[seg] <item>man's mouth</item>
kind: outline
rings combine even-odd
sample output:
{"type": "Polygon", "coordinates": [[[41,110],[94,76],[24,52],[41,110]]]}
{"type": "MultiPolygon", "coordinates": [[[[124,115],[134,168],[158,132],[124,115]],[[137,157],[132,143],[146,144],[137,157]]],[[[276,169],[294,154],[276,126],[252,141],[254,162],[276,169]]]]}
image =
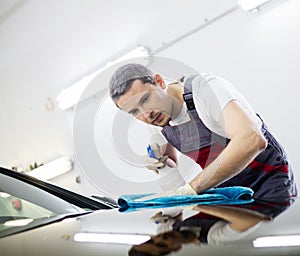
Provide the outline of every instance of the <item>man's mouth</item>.
{"type": "Polygon", "coordinates": [[[153,124],[157,124],[161,122],[162,118],[163,118],[161,113],[159,113],[154,119],[152,122],[153,124]]]}

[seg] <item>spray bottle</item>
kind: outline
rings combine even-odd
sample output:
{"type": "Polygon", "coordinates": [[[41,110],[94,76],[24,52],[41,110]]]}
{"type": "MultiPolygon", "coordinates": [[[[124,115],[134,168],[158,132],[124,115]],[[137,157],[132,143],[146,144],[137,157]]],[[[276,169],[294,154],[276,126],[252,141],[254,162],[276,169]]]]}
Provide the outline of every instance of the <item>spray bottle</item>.
{"type": "Polygon", "coordinates": [[[164,156],[161,154],[159,145],[156,143],[147,146],[147,152],[149,157],[153,159],[156,159],[155,166],[157,167],[156,172],[159,176],[159,184],[163,192],[166,192],[171,191],[185,184],[185,182],[178,169],[174,166],[170,167],[168,164],[168,156],[164,155],[164,156]]]}

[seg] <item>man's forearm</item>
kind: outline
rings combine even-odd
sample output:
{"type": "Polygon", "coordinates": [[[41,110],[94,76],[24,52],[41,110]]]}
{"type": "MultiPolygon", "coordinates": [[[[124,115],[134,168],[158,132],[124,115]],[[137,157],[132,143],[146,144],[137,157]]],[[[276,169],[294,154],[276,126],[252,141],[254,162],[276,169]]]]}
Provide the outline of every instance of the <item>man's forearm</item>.
{"type": "Polygon", "coordinates": [[[210,215],[218,217],[230,223],[230,227],[240,232],[245,231],[256,224],[261,221],[270,221],[271,217],[255,211],[247,209],[233,207],[225,206],[219,206],[213,205],[215,206],[205,205],[198,205],[193,208],[193,210],[198,210],[201,212],[206,213],[210,215]]]}
{"type": "Polygon", "coordinates": [[[227,180],[236,175],[244,169],[258,154],[264,150],[266,146],[266,142],[261,134],[253,133],[249,135],[245,134],[241,136],[231,140],[227,146],[217,158],[210,164],[199,173],[190,183],[193,189],[195,189],[198,194],[221,183],[227,180]]]}

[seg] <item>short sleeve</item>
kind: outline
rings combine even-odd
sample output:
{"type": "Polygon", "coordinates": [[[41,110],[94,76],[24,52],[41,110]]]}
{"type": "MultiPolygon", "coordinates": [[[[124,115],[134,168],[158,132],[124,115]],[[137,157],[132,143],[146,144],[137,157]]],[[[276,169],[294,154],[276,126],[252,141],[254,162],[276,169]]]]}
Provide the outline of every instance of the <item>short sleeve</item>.
{"type": "Polygon", "coordinates": [[[212,74],[202,74],[194,81],[193,86],[193,95],[194,101],[196,101],[199,108],[208,116],[215,121],[218,122],[222,111],[227,104],[229,102],[234,99],[237,99],[237,92],[233,86],[230,82],[222,78],[216,76],[212,74]]]}
{"type": "Polygon", "coordinates": [[[222,220],[217,222],[216,222],[211,228],[208,233],[207,240],[209,245],[217,245],[226,244],[226,243],[239,240],[245,237],[251,233],[259,227],[263,221],[260,222],[246,230],[247,231],[240,232],[231,228],[228,222],[222,220]]]}
{"type": "Polygon", "coordinates": [[[255,112],[247,101],[233,85],[232,83],[222,78],[210,73],[203,73],[205,74],[200,74],[193,80],[192,84],[193,98],[197,112],[200,118],[207,127],[211,130],[219,134],[219,135],[226,136],[225,132],[221,126],[220,123],[222,116],[222,112],[228,103],[233,100],[237,100],[244,109],[246,113],[256,119],[258,119],[255,112]]]}

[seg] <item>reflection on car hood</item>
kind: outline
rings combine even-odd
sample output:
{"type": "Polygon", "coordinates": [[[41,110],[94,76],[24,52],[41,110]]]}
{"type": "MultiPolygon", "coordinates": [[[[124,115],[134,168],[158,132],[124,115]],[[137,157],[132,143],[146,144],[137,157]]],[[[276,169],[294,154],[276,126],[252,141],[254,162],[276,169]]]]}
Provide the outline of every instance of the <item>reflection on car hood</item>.
{"type": "MultiPolygon", "coordinates": [[[[153,236],[157,235],[159,225],[166,220],[166,216],[170,218],[175,218],[180,215],[181,220],[191,220],[195,216],[202,216],[199,211],[194,210],[190,207],[186,207],[179,208],[149,209],[124,213],[117,209],[96,211],[82,216],[78,216],[69,218],[44,226],[0,239],[0,255],[12,255],[16,256],[21,255],[41,255],[45,256],[52,255],[84,255],[88,256],[95,255],[128,255],[128,252],[134,243],[141,243],[153,236]],[[131,235],[129,242],[123,242],[115,236],[115,241],[106,241],[98,235],[107,235],[131,235]],[[135,236],[142,240],[139,242],[134,241],[135,236]],[[87,233],[89,236],[82,236],[87,233]]],[[[194,243],[183,244],[183,247],[171,255],[198,255],[202,254],[209,255],[258,255],[258,250],[260,255],[299,255],[300,251],[300,246],[286,247],[258,248],[253,247],[253,241],[259,237],[283,235],[300,235],[300,225],[298,219],[300,204],[297,200],[292,206],[288,207],[271,221],[265,222],[256,227],[255,231],[249,233],[244,237],[237,241],[233,241],[228,244],[216,246],[209,246],[206,244],[192,244],[194,243]]]]}

